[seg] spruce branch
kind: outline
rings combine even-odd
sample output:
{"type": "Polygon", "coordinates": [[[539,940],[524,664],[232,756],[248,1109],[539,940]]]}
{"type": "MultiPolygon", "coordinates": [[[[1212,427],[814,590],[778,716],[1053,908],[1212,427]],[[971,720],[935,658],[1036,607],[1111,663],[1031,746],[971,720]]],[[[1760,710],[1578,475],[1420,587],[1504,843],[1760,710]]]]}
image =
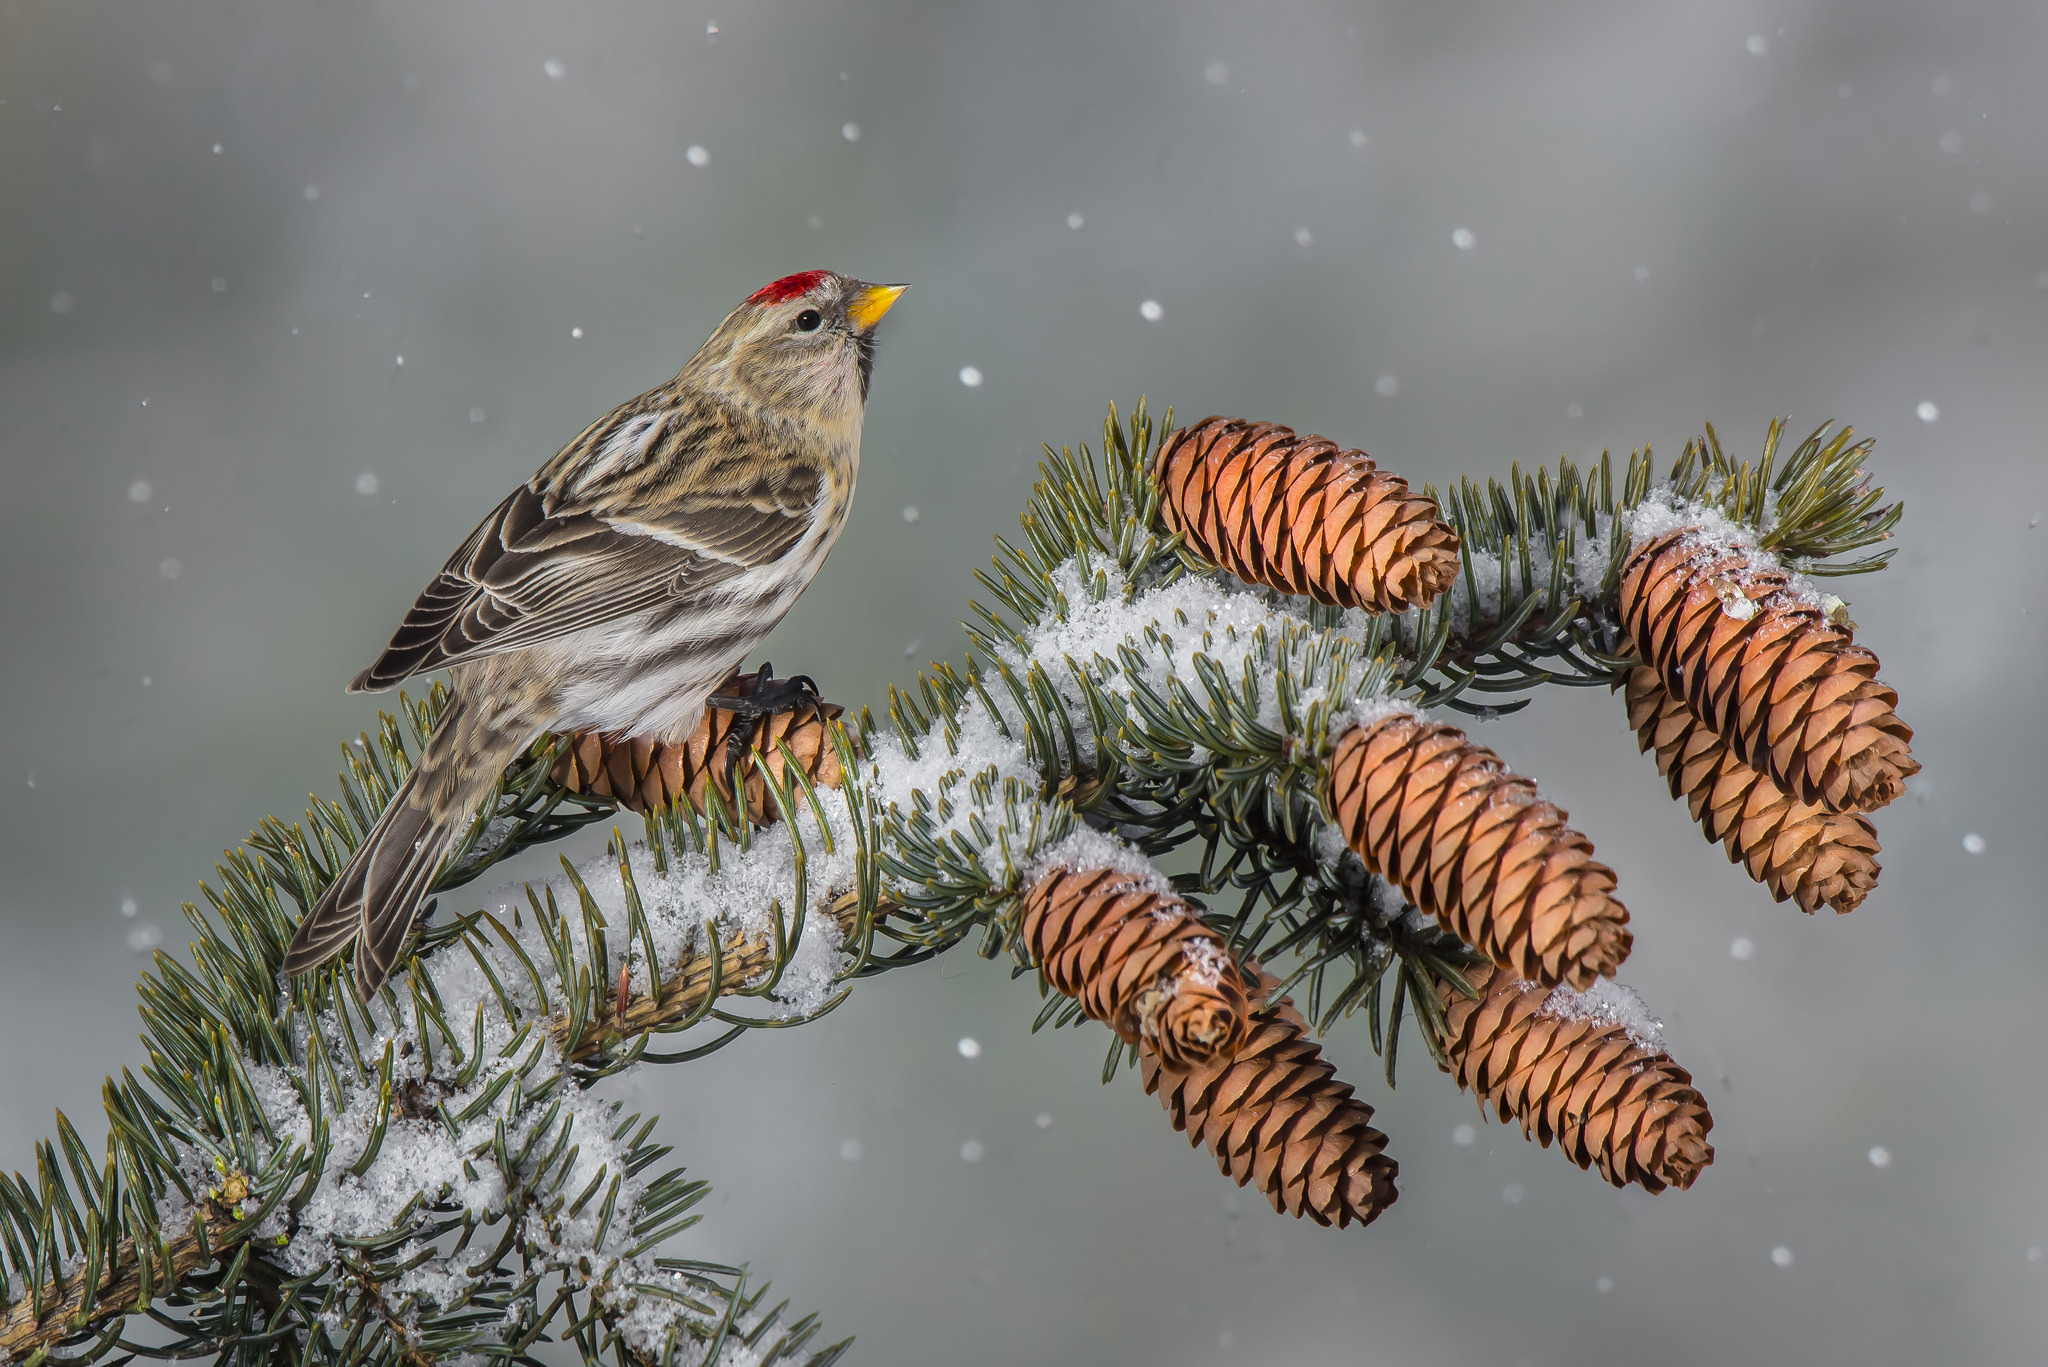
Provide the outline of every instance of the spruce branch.
{"type": "Polygon", "coordinates": [[[1886,503],[1864,466],[1875,444],[1870,438],[1855,443],[1853,429],[1845,426],[1832,432],[1825,422],[1798,445],[1781,467],[1777,463],[1786,420],[1772,419],[1758,460],[1738,463],[1724,452],[1713,424],[1706,424],[1704,436],[1690,441],[1666,482],[1673,501],[1714,512],[1754,532],[1758,546],[1785,559],[1798,572],[1819,577],[1862,574],[1883,568],[1894,552],[1888,551],[1849,562],[1832,559],[1890,538],[1903,514],[1903,503],[1886,503]]]}
{"type": "MultiPolygon", "coordinates": [[[[526,909],[483,910],[427,932],[399,991],[362,1002],[345,974],[327,969],[279,993],[275,971],[293,926],[284,901],[309,902],[320,890],[319,834],[361,838],[349,808],[375,819],[368,803],[317,804],[304,828],[268,823],[220,867],[211,916],[189,911],[197,935],[190,967],[162,953],[143,985],[149,1080],[107,1084],[108,1163],[58,1168],[47,1149],[37,1183],[7,1183],[7,1259],[0,1259],[6,1352],[38,1361],[60,1344],[94,1358],[122,1347],[126,1315],[174,1308],[183,1351],[243,1355],[286,1334],[308,1333],[294,1360],[318,1362],[465,1353],[515,1359],[564,1315],[588,1357],[708,1363],[745,1341],[752,1361],[831,1361],[838,1348],[811,1350],[815,1320],[784,1324],[740,1270],[660,1259],[653,1247],[688,1223],[704,1184],[646,1171],[666,1153],[636,1116],[623,1122],[583,1091],[589,1081],[644,1059],[650,1035],[720,1015],[715,998],[773,991],[775,978],[801,964],[802,918],[771,907],[720,940],[717,918],[659,902],[675,878],[692,877],[763,887],[793,872],[801,909],[807,852],[858,847],[853,815],[832,795],[772,834],[732,829],[690,849],[651,827],[657,846],[613,849],[529,896],[526,909]]],[[[394,724],[352,777],[396,785],[433,717],[409,703],[410,737],[394,724]]],[[[837,861],[848,890],[817,907],[835,945],[854,938],[873,911],[851,854],[837,861]]],[[[512,775],[546,774],[552,759],[544,745],[512,775]]],[[[737,1028],[795,1020],[786,1007],[778,1016],[733,1018],[737,1028]]],[[[775,782],[776,799],[795,811],[795,784],[775,782]]],[[[84,1152],[66,1121],[59,1125],[69,1157],[84,1152]]],[[[538,814],[564,797],[517,797],[538,814]]]]}
{"type": "MultiPolygon", "coordinates": [[[[689,738],[546,737],[508,770],[435,885],[444,896],[504,859],[631,808],[642,835],[426,928],[404,974],[367,1002],[333,969],[281,984],[276,970],[295,924],[376,820],[446,703],[438,688],[348,748],[339,794],[291,825],[268,819],[217,868],[186,964],[161,953],[140,985],[148,1064],[104,1090],[110,1135],[101,1161],[61,1114],[30,1175],[0,1180],[0,1353],[31,1362],[145,1352],[353,1367],[469,1356],[525,1366],[548,1335],[624,1367],[833,1361],[812,1317],[786,1322],[744,1269],[661,1256],[708,1189],[663,1161],[653,1124],[594,1100],[592,1082],[651,1062],[688,1062],[756,1030],[819,1020],[863,980],[970,941],[1038,979],[1045,1023],[1098,1018],[1116,1031],[1105,1078],[1128,1056],[1191,1139],[1284,1210],[1327,1224],[1369,1220],[1393,1198],[1394,1167],[1364,1105],[1323,1060],[1290,989],[1324,1030],[1362,1011],[1391,1083],[1404,1020],[1414,1020],[1432,1057],[1501,1113],[1616,1182],[1685,1186],[1712,1157],[1705,1107],[1610,974],[1630,944],[1609,873],[1526,780],[1421,709],[1560,684],[1619,686],[1665,618],[1636,613],[1624,569],[1663,556],[1672,531],[1792,561],[1779,592],[1809,598],[1796,573],[1861,572],[1883,558],[1819,565],[1888,536],[1899,515],[1862,472],[1870,444],[1822,429],[1780,464],[1776,424],[1756,465],[1732,465],[1711,428],[1661,484],[1644,449],[1616,474],[1608,461],[1418,495],[1362,456],[1279,428],[1215,418],[1178,437],[1139,405],[1126,424],[1112,407],[1100,452],[1049,449],[1019,536],[980,578],[969,656],[890,691],[885,724],[824,705],[772,717],[732,755],[733,716],[714,708],[689,738]],[[167,1349],[130,1343],[123,1325],[144,1312],[180,1336],[167,1349]],[[1151,861],[1180,849],[1196,867],[1168,881],[1151,861]]],[[[1668,776],[1779,895],[1851,905],[1876,875],[1863,819],[1770,803],[1781,726],[1738,687],[1689,724],[1666,704],[1702,707],[1681,687],[1635,718],[1668,776]]],[[[1827,724],[1807,781],[1828,791],[1871,750],[1901,778],[1911,762],[1854,730],[1896,735],[1864,690],[1836,718],[1834,698],[1797,704],[1827,724]]],[[[1852,806],[1885,784],[1856,780],[1834,800],[1852,806]]]]}

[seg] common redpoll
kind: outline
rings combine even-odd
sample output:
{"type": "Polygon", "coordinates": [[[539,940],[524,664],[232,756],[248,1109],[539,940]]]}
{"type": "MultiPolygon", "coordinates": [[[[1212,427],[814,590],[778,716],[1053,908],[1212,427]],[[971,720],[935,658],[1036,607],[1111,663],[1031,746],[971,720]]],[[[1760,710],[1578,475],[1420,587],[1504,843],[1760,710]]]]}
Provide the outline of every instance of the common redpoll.
{"type": "Polygon", "coordinates": [[[699,721],[708,695],[776,625],[817,572],[845,525],[854,491],[877,324],[905,289],[814,270],[773,281],[731,313],[674,380],[623,404],[582,432],[482,522],[419,597],[381,657],[350,684],[350,692],[380,692],[415,674],[449,668],[451,701],[411,775],[301,925],[283,961],[288,974],[316,968],[354,941],[356,978],[367,995],[387,979],[434,879],[505,767],[544,732],[580,728],[681,740],[699,721]]]}

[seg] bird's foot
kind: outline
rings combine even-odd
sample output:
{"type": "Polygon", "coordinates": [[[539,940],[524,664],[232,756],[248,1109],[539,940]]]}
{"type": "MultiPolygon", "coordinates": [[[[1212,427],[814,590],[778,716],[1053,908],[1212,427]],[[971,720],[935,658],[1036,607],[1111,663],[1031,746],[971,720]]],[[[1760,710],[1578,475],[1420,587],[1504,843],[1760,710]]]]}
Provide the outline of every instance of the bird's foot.
{"type": "Polygon", "coordinates": [[[807,675],[795,675],[785,679],[776,679],[770,663],[765,661],[753,675],[733,674],[720,689],[706,700],[708,705],[734,714],[735,720],[725,740],[727,789],[739,800],[739,764],[753,745],[766,717],[807,707],[815,708],[822,719],[824,706],[814,681],[807,675]]]}

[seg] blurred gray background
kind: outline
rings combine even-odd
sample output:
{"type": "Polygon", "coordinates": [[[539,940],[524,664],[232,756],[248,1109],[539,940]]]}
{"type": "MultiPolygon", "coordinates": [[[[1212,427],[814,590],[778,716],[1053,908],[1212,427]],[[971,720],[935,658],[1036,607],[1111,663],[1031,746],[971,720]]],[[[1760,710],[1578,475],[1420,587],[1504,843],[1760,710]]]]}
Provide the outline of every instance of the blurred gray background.
{"type": "Polygon", "coordinates": [[[1879,440],[1876,470],[1909,507],[1893,569],[1844,589],[1916,732],[1925,775],[1882,816],[1884,884],[1852,917],[1802,918],[1731,869],[1670,800],[1606,694],[1554,696],[1479,733],[1562,802],[1620,873],[1638,938],[1627,967],[1715,1107],[1718,1160],[1690,1194],[1619,1193],[1491,1122],[1412,1051],[1390,1092],[1356,1021],[1329,1042],[1393,1139],[1404,1196],[1375,1227],[1336,1234],[1276,1217],[1185,1145],[1131,1076],[1099,1086],[1100,1029],[1029,1037],[1036,994],[968,954],[864,986],[839,1014],[631,1084],[717,1196],[691,1247],[751,1264],[871,1363],[2021,1363],[2048,1355],[2048,1101],[2039,1042],[2048,1019],[2041,692],[2048,499],[2048,10],[2018,3],[1033,4],[98,3],[0,3],[0,1097],[0,1162],[26,1166],[59,1105],[97,1131],[99,1077],[139,1059],[131,983],[152,943],[185,944],[178,904],[254,821],[332,789],[339,745],[375,715],[341,690],[473,521],[592,417],[671,375],[728,308],[768,278],[817,265],[917,286],[886,324],[852,528],[769,652],[855,704],[959,645],[969,574],[1022,506],[1038,442],[1095,441],[1109,399],[1281,420],[1364,447],[1419,483],[1653,441],[1666,462],[1704,418],[1751,451],[1771,414],[1850,420],[1879,440]]]}

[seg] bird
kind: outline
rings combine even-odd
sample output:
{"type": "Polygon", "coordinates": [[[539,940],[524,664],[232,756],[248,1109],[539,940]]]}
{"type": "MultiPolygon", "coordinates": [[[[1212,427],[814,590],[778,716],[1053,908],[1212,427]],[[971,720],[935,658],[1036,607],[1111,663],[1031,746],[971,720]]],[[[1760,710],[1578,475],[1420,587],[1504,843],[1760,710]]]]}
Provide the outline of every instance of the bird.
{"type": "Polygon", "coordinates": [[[622,404],[581,432],[483,519],[416,600],[380,657],[349,684],[350,693],[382,692],[417,674],[449,670],[449,701],[413,768],[347,862],[303,918],[281,964],[286,975],[311,971],[353,946],[355,978],[365,997],[379,989],[395,968],[423,900],[507,765],[546,732],[579,728],[680,741],[697,725],[709,696],[778,622],[816,575],[846,524],[853,497],[878,324],[906,289],[816,269],[782,277],[756,291],[728,315],[674,379],[622,404]]]}

